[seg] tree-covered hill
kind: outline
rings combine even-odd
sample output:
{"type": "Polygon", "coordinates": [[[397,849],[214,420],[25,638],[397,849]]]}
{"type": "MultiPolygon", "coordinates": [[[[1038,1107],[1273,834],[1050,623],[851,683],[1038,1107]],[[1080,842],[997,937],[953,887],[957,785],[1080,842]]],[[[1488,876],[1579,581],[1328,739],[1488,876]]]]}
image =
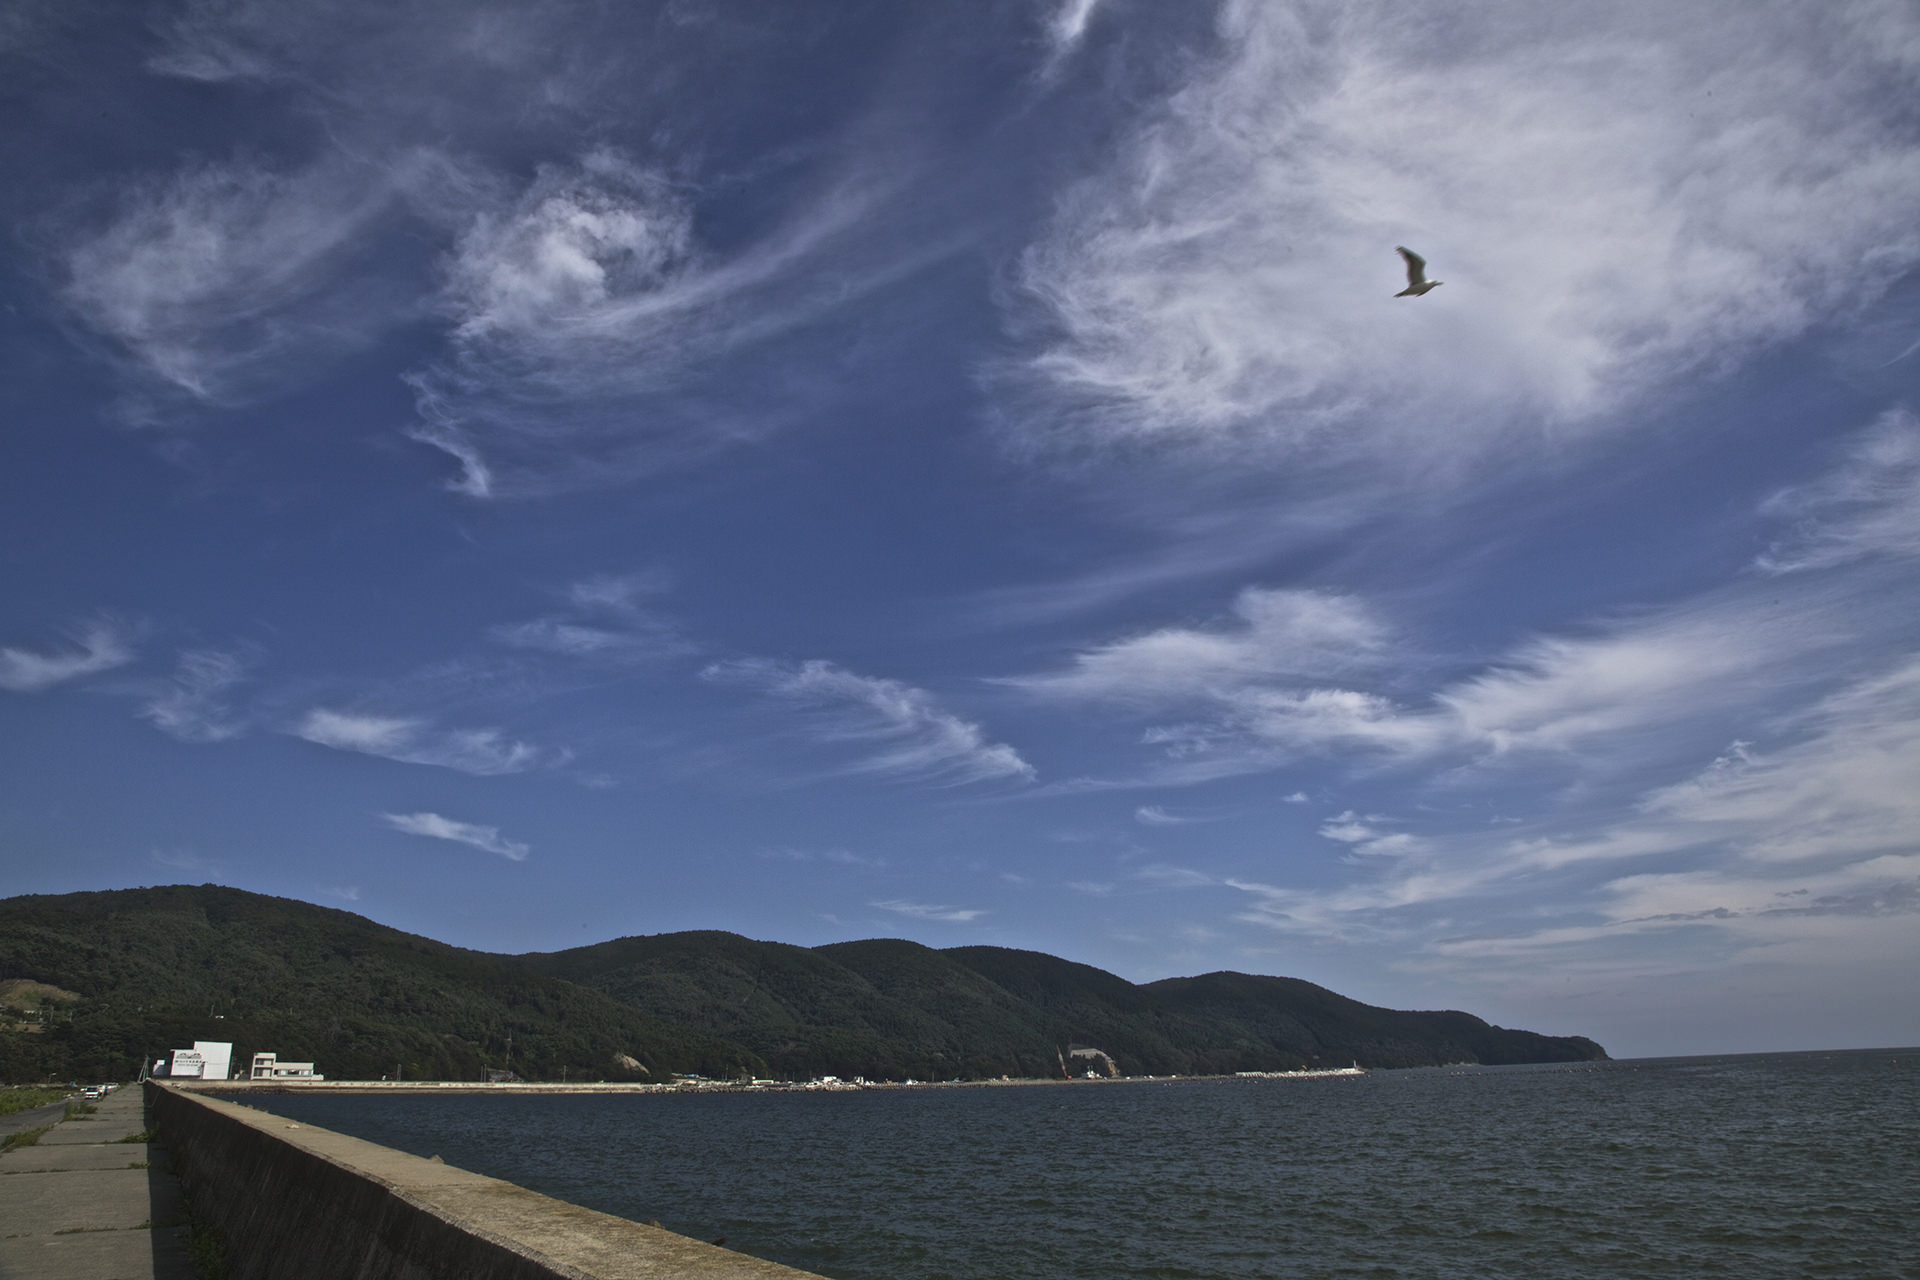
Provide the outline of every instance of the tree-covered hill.
{"type": "Polygon", "coordinates": [[[1105,1050],[1128,1074],[1208,1074],[1318,1066],[1410,1066],[1462,1062],[1581,1061],[1606,1056],[1592,1040],[1504,1030],[1461,1012],[1401,1012],[1367,1006],[1301,980],[1225,973],[1136,985],[1105,971],[1037,952],[990,947],[936,950],[903,940],[866,940],[807,949],[704,932],[635,938],[518,959],[533,969],[608,993],[664,1021],[680,1023],[697,1007],[700,1029],[748,1047],[780,1074],[936,1078],[1056,1074],[1060,1049],[1076,1043],[1105,1050]]]}
{"type": "Polygon", "coordinates": [[[233,1041],[239,1057],[262,1049],[316,1062],[329,1077],[471,1079],[507,1066],[530,1079],[661,1079],[672,1073],[936,1079],[1056,1075],[1061,1051],[1074,1043],[1103,1049],[1129,1074],[1215,1073],[1322,1065],[1412,1066],[1442,1063],[1581,1060],[1605,1056],[1592,1040],[1499,1029],[1463,1012],[1397,1012],[1361,1004],[1297,979],[1225,973],[1136,985],[1098,969],[1035,952],[981,946],[940,951],[902,940],[869,940],[806,948],[707,931],[625,938],[559,952],[509,956],[469,951],[388,928],[347,912],[210,885],[0,899],[0,982],[19,992],[62,992],[0,1022],[0,1080],[127,1077],[145,1056],[201,1039],[233,1041]]]}
{"type": "Polygon", "coordinates": [[[48,1008],[43,1026],[0,1033],[0,1079],[128,1078],[146,1057],[201,1039],[233,1041],[238,1055],[272,1050],[284,1058],[315,1061],[329,1077],[375,1079],[399,1071],[411,1079],[479,1079],[487,1069],[505,1067],[509,1034],[513,1069],[523,1075],[607,1079],[663,1079],[671,1072],[761,1070],[763,1065],[736,1046],[658,1022],[602,993],[527,972],[502,957],[457,948],[388,928],[345,911],[209,885],[0,899],[0,979],[27,979],[65,989],[81,998],[48,1008]]]}

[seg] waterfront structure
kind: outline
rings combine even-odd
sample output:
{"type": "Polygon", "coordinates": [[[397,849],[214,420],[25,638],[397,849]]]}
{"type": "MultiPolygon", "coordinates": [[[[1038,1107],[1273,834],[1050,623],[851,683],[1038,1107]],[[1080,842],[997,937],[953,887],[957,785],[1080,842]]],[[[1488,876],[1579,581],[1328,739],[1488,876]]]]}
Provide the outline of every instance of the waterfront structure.
{"type": "Polygon", "coordinates": [[[173,1079],[225,1080],[229,1076],[232,1048],[232,1042],[209,1042],[195,1040],[191,1049],[174,1049],[154,1068],[153,1075],[173,1079]]]}
{"type": "Polygon", "coordinates": [[[326,1078],[316,1071],[314,1062],[278,1061],[276,1053],[267,1052],[253,1054],[249,1079],[256,1081],[320,1081],[326,1078]]]}

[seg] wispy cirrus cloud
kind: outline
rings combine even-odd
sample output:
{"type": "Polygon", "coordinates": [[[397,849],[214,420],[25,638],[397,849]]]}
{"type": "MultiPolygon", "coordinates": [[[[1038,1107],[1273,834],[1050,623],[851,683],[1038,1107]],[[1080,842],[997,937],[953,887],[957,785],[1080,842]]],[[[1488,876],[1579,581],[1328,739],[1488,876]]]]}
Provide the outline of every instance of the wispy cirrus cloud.
{"type": "Polygon", "coordinates": [[[1360,815],[1349,809],[1322,823],[1317,832],[1321,837],[1347,845],[1353,855],[1367,857],[1401,857],[1414,855],[1426,851],[1426,843],[1410,832],[1386,830],[1391,820],[1379,815],[1360,815]]]}
{"type": "Polygon", "coordinates": [[[1142,116],[1107,167],[1068,191],[1019,264],[1010,320],[1028,353],[999,371],[1011,437],[1027,449],[1248,448],[1284,455],[1299,476],[1356,457],[1387,473],[1411,467],[1430,485],[1442,460],[1479,459],[1552,421],[1556,440],[1631,427],[1614,409],[1687,372],[1708,369],[1857,308],[1920,260],[1920,236],[1908,213],[1920,199],[1920,144],[1895,106],[1920,90],[1920,68],[1907,58],[1920,18],[1891,6],[1751,11],[1735,24],[1714,8],[1668,11],[1651,30],[1627,2],[1565,15],[1518,3],[1482,5],[1439,28],[1409,20],[1399,5],[1232,0],[1219,8],[1217,51],[1194,59],[1184,85],[1142,116]],[[1419,301],[1400,300],[1396,243],[1424,251],[1445,287],[1419,301]]]}
{"type": "Polygon", "coordinates": [[[1374,666],[1387,650],[1389,630],[1364,603],[1348,596],[1305,590],[1248,588],[1235,599],[1231,617],[1211,627],[1167,627],[1096,646],[1076,654],[1067,670],[1053,674],[1016,678],[1006,683],[1052,698],[1087,698],[1155,703],[1239,687],[1266,680],[1322,677],[1374,666]]]}
{"type": "Polygon", "coordinates": [[[767,659],[738,659],[709,665],[701,674],[712,682],[749,688],[806,712],[810,732],[824,742],[862,747],[861,757],[846,770],[956,785],[995,781],[1030,781],[1036,772],[1012,747],[990,741],[980,727],[941,708],[930,692],[895,680],[861,675],[820,659],[791,664],[767,659]]]}
{"type": "Polygon", "coordinates": [[[102,619],[75,628],[67,637],[68,645],[54,651],[39,651],[10,647],[0,648],[0,689],[18,693],[38,693],[61,684],[131,664],[135,656],[130,639],[124,629],[102,619]]]}
{"type": "Polygon", "coordinates": [[[223,865],[219,862],[188,850],[178,849],[155,848],[149,851],[149,860],[155,865],[171,871],[200,875],[213,876],[223,873],[223,865]]]}
{"type": "Polygon", "coordinates": [[[985,914],[984,909],[962,908],[943,905],[934,905],[896,899],[870,902],[870,907],[917,920],[954,923],[969,922],[985,914]]]}
{"type": "Polygon", "coordinates": [[[1738,582],[1661,609],[1596,622],[1578,631],[1529,637],[1476,670],[1437,680],[1426,674],[1442,663],[1390,629],[1363,601],[1313,592],[1244,591],[1233,616],[1202,627],[1173,626],[1085,648],[1061,670],[1004,681],[1043,702],[1087,702],[1148,722],[1138,741],[1156,751],[1163,763],[1138,781],[1179,784],[1268,770],[1304,759],[1434,764],[1602,755],[1611,746],[1647,751],[1647,736],[1817,684],[1830,673],[1814,659],[1895,625],[1857,591],[1812,584],[1798,607],[1782,607],[1777,590],[1738,582]]]}
{"type": "Polygon", "coordinates": [[[432,812],[419,812],[410,814],[381,814],[388,826],[403,833],[467,845],[515,861],[524,861],[531,851],[528,844],[504,838],[497,827],[454,820],[432,812]]]}
{"type": "Polygon", "coordinates": [[[401,762],[442,767],[479,776],[492,776],[522,772],[548,761],[551,753],[527,743],[509,738],[497,728],[443,730],[422,719],[319,708],[313,708],[290,731],[296,736],[325,747],[377,756],[401,762]]]}
{"type": "Polygon", "coordinates": [[[596,484],[659,470],[764,432],[781,416],[764,406],[746,413],[718,388],[692,389],[721,356],[793,333],[902,269],[866,255],[854,263],[851,237],[882,197],[870,178],[828,183],[797,217],[749,245],[722,253],[700,240],[693,217],[693,190],[684,179],[612,149],[602,147],[571,163],[544,165],[525,188],[510,194],[479,187],[446,265],[439,305],[450,325],[450,354],[410,374],[420,418],[410,435],[451,455],[462,469],[449,486],[474,497],[596,484]]]}
{"type": "MultiPolygon", "coordinates": [[[[1765,751],[1740,741],[1705,768],[1642,794],[1624,821],[1607,814],[1569,833],[1498,836],[1484,831],[1394,832],[1415,839],[1420,857],[1367,861],[1365,876],[1332,888],[1301,888],[1250,881],[1231,881],[1249,900],[1238,918],[1283,932],[1332,937],[1391,937],[1444,958],[1517,960],[1605,951],[1632,938],[1684,930],[1721,932],[1739,947],[1761,947],[1804,934],[1801,922],[1818,917],[1881,917],[1920,914],[1920,860],[1911,835],[1920,819],[1920,796],[1910,783],[1920,769],[1920,657],[1908,656],[1892,668],[1853,682],[1774,727],[1777,744],[1765,751]],[[1512,925],[1457,937],[1445,925],[1462,911],[1484,922],[1508,918],[1512,925]],[[1532,902],[1550,886],[1555,909],[1542,924],[1532,902]]],[[[1382,835],[1380,822],[1347,812],[1322,825],[1321,834],[1365,852],[1382,835]]]]}
{"type": "Polygon", "coordinates": [[[1826,569],[1877,556],[1920,557],[1920,420],[1906,407],[1892,409],[1851,441],[1842,463],[1817,480],[1776,493],[1762,508],[1764,514],[1790,522],[1790,531],[1755,561],[1758,568],[1772,575],[1826,569]]]}
{"type": "Polygon", "coordinates": [[[813,849],[783,845],[765,848],[759,851],[758,856],[765,860],[798,863],[816,863],[847,867],[854,866],[877,868],[886,866],[886,859],[860,855],[843,848],[813,849]]]}
{"type": "Polygon", "coordinates": [[[205,649],[182,652],[177,662],[175,673],[167,688],[147,701],[139,713],[163,732],[181,741],[203,743],[226,741],[243,735],[249,727],[247,719],[234,709],[230,694],[250,677],[252,665],[251,655],[236,652],[205,649]]]}
{"type": "Polygon", "coordinates": [[[667,589],[666,579],[657,574],[597,575],[571,584],[566,591],[567,610],[533,619],[490,627],[489,638],[507,647],[598,663],[624,664],[687,656],[698,652],[700,647],[684,634],[678,625],[652,608],[652,600],[667,589]]]}
{"type": "Polygon", "coordinates": [[[64,247],[65,301],[90,327],[116,342],[132,361],[175,392],[216,404],[243,403],[302,379],[328,354],[351,350],[407,312],[365,260],[368,234],[396,200],[399,175],[335,157],[302,169],[278,169],[250,160],[205,164],[128,188],[108,222],[79,232],[64,247]]]}
{"type": "Polygon", "coordinates": [[[1204,817],[1191,816],[1177,813],[1162,805],[1148,805],[1137,807],[1133,815],[1135,821],[1143,825],[1160,827],[1186,825],[1191,823],[1205,821],[1204,817]]]}

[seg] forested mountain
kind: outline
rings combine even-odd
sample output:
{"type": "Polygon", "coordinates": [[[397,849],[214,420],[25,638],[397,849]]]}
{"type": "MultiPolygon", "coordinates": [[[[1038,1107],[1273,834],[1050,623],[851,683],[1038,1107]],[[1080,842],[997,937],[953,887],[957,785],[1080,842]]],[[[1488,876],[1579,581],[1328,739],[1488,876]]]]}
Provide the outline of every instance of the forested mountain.
{"type": "Polygon", "coordinates": [[[0,1079],[127,1077],[145,1055],[200,1039],[233,1040],[240,1056],[260,1049],[315,1062],[332,1078],[474,1079],[508,1065],[528,1079],[663,1079],[674,1073],[934,1079],[1057,1075],[1059,1050],[1074,1043],[1101,1048],[1128,1074],[1212,1073],[1316,1065],[1412,1066],[1442,1063],[1588,1060],[1605,1054],[1592,1040],[1499,1029],[1463,1012],[1396,1012],[1367,1006],[1300,980],[1224,973],[1135,985],[1101,970],[1042,954],[987,946],[936,950],[902,940],[868,940],[805,948],[712,931],[633,937],[552,953],[507,956],[464,950],[378,925],[348,912],[211,885],[0,899],[0,976],[71,993],[0,1021],[0,1079]]]}
{"type": "Polygon", "coordinates": [[[76,993],[80,999],[33,1009],[0,1036],[0,1080],[130,1078],[145,1057],[202,1039],[234,1042],[237,1055],[273,1050],[285,1058],[316,1061],[330,1078],[380,1078],[399,1070],[412,1079],[479,1079],[487,1068],[504,1066],[510,1033],[513,1068],[523,1074],[590,1074],[589,1079],[661,1079],[673,1071],[729,1074],[762,1066],[736,1046],[661,1023],[597,991],[530,973],[504,957],[454,947],[382,926],[348,912],[206,884],[0,900],[0,979],[27,978],[76,993]]]}

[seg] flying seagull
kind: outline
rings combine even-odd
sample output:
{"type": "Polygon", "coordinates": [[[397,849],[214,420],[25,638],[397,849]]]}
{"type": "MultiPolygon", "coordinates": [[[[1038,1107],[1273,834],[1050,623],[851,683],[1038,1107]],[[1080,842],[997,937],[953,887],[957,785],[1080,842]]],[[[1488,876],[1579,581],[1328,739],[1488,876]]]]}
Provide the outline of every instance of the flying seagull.
{"type": "Polygon", "coordinates": [[[1394,297],[1418,296],[1423,295],[1443,282],[1435,280],[1428,280],[1425,275],[1426,260],[1403,245],[1396,248],[1406,263],[1408,282],[1408,287],[1394,297]]]}

